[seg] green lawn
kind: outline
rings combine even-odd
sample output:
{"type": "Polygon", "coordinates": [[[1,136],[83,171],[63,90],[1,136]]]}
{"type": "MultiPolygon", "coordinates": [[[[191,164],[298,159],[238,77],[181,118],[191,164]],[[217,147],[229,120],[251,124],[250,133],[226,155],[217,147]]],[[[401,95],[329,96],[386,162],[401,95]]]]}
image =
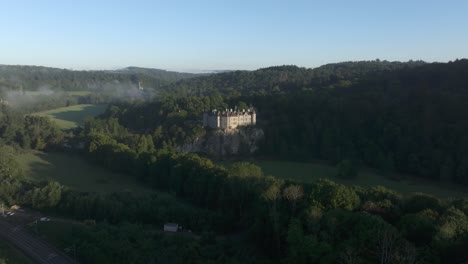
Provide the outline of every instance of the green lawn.
{"type": "Polygon", "coordinates": [[[100,105],[83,104],[79,105],[75,105],[67,107],[63,107],[45,111],[37,112],[32,115],[46,116],[50,117],[54,121],[55,121],[60,128],[64,129],[68,129],[76,127],[81,124],[86,116],[94,116],[98,115],[102,113],[107,109],[107,105],[100,105]]]}
{"type": "Polygon", "coordinates": [[[468,197],[468,189],[452,184],[441,183],[405,175],[403,180],[392,180],[371,170],[361,170],[356,178],[351,180],[346,180],[336,177],[336,168],[323,163],[316,162],[312,163],[289,162],[283,161],[258,161],[254,162],[261,167],[265,174],[284,179],[288,179],[300,182],[311,183],[321,178],[327,178],[340,183],[348,185],[369,186],[375,186],[379,185],[391,189],[398,191],[405,194],[417,192],[422,192],[438,196],[443,198],[452,197],[468,197]]]}
{"type": "Polygon", "coordinates": [[[23,166],[25,174],[28,178],[33,180],[52,179],[57,181],[64,185],[76,190],[90,192],[108,192],[127,191],[142,192],[151,191],[150,188],[143,185],[134,180],[129,176],[112,172],[108,170],[92,164],[88,162],[79,156],[63,153],[45,153],[36,151],[22,154],[18,157],[18,161],[23,166]]]}

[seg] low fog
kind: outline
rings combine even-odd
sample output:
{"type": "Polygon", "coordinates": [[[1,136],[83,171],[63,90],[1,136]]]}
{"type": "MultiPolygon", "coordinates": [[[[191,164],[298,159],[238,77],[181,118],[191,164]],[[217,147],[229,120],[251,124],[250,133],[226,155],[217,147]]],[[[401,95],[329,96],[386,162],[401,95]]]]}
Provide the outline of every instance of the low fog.
{"type": "MultiPolygon", "coordinates": [[[[49,86],[43,85],[32,91],[25,91],[21,89],[13,89],[10,87],[0,86],[0,103],[7,104],[13,107],[28,107],[37,103],[44,101],[44,100],[70,96],[65,90],[54,88],[54,89],[49,86]]],[[[138,99],[143,100],[152,97],[153,93],[153,89],[139,89],[139,86],[133,83],[122,83],[118,81],[115,81],[102,84],[91,83],[84,89],[81,91],[88,91],[97,96],[101,96],[107,98],[107,100],[134,99],[138,99]]]]}

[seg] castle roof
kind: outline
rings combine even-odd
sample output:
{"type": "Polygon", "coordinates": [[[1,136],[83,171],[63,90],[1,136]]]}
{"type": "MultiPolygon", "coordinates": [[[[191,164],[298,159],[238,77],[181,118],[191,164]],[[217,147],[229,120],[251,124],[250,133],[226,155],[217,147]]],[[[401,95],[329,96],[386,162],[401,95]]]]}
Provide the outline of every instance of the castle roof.
{"type": "Polygon", "coordinates": [[[223,111],[219,111],[215,109],[209,112],[204,112],[211,116],[241,116],[254,114],[256,113],[254,108],[247,108],[249,109],[244,109],[240,110],[236,109],[235,110],[231,109],[226,109],[223,111]]]}

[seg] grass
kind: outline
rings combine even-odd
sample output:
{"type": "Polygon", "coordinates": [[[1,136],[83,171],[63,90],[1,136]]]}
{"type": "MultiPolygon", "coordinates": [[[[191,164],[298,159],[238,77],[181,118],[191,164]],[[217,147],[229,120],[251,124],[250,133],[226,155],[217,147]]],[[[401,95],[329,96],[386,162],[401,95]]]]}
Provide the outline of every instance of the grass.
{"type": "Polygon", "coordinates": [[[84,96],[88,95],[92,93],[91,91],[65,91],[68,95],[75,96],[84,96]]]}
{"type": "Polygon", "coordinates": [[[83,104],[66,107],[63,107],[34,113],[33,115],[43,116],[47,116],[57,123],[58,126],[62,129],[69,129],[74,128],[83,123],[85,116],[94,116],[98,115],[102,113],[107,109],[107,105],[99,105],[83,104]]]}
{"type": "Polygon", "coordinates": [[[150,188],[143,185],[134,180],[129,176],[113,172],[90,163],[85,160],[80,156],[63,153],[45,153],[36,151],[32,151],[19,155],[18,161],[22,166],[27,177],[32,180],[38,180],[53,179],[70,188],[75,190],[87,192],[114,192],[123,191],[144,192],[151,191],[150,188]]]}
{"type": "Polygon", "coordinates": [[[298,162],[276,161],[256,161],[255,163],[262,168],[265,174],[274,176],[278,178],[291,180],[306,183],[311,183],[321,178],[327,178],[336,182],[348,185],[354,185],[366,187],[375,186],[381,186],[398,191],[404,194],[419,192],[430,194],[443,198],[454,197],[468,197],[468,189],[452,184],[445,184],[408,175],[404,175],[402,180],[393,180],[388,177],[383,176],[372,170],[366,169],[361,170],[356,178],[348,180],[336,177],[337,172],[335,167],[320,162],[302,163],[298,162]]]}

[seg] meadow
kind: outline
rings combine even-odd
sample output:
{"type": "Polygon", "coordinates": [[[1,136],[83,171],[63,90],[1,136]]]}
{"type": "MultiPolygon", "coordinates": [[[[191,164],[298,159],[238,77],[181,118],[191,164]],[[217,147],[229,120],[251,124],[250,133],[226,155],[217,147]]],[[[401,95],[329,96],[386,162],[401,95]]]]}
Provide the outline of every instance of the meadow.
{"type": "MultiPolygon", "coordinates": [[[[353,185],[365,187],[380,186],[395,190],[404,194],[420,192],[434,195],[442,198],[457,197],[468,197],[468,190],[455,184],[443,183],[420,178],[409,175],[398,175],[402,180],[394,180],[389,177],[384,176],[373,170],[369,169],[361,169],[357,177],[353,179],[344,179],[336,177],[337,173],[336,167],[331,166],[323,162],[297,162],[281,161],[260,160],[253,162],[260,167],[266,175],[271,175],[278,178],[291,180],[303,183],[312,183],[322,178],[329,179],[342,184],[349,185],[353,185]]],[[[232,162],[227,162],[223,164],[228,166],[232,162]]]]}
{"type": "Polygon", "coordinates": [[[69,129],[74,128],[82,124],[86,116],[94,116],[98,115],[102,113],[107,109],[107,105],[99,105],[83,104],[64,107],[43,111],[34,113],[33,115],[43,116],[47,116],[51,118],[61,129],[69,129]]]}
{"type": "Polygon", "coordinates": [[[65,93],[69,94],[67,95],[76,96],[84,96],[89,95],[93,92],[89,91],[65,91],[65,93]]]}
{"type": "Polygon", "coordinates": [[[152,191],[147,187],[139,183],[128,176],[110,171],[90,163],[82,158],[81,156],[64,153],[47,153],[36,151],[29,151],[18,156],[18,161],[22,166],[26,177],[32,180],[43,180],[50,179],[55,180],[72,189],[85,192],[99,192],[103,193],[110,192],[128,191],[137,192],[143,192],[152,191]]]}

